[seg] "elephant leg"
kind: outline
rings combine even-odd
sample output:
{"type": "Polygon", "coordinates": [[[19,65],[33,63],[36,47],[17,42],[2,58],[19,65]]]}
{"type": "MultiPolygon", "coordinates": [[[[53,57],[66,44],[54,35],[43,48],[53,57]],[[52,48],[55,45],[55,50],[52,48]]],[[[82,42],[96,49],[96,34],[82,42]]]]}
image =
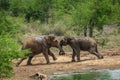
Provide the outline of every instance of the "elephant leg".
{"type": "Polygon", "coordinates": [[[48,51],[48,55],[49,55],[54,59],[52,60],[57,60],[57,59],[53,53],[49,50],[48,51]]]}
{"type": "Polygon", "coordinates": [[[97,46],[95,50],[97,50],[95,52],[100,56],[97,58],[102,59],[104,58],[103,55],[101,55],[98,51],[97,46]]]}
{"type": "Polygon", "coordinates": [[[78,48],[76,50],[75,48],[75,52],[77,57],[77,62],[80,62],[80,49],[78,48]]]}
{"type": "Polygon", "coordinates": [[[103,59],[104,58],[103,55],[99,54],[101,53],[96,53],[99,55],[98,59],[103,59]]]}
{"type": "Polygon", "coordinates": [[[34,56],[35,55],[30,55],[28,61],[27,60],[27,65],[32,65],[31,61],[34,56]]]}
{"type": "Polygon", "coordinates": [[[99,52],[98,54],[98,50],[96,53],[95,48],[91,48],[89,52],[92,54],[95,54],[93,55],[97,56],[98,59],[102,59],[103,57],[99,52]]]}
{"type": "Polygon", "coordinates": [[[71,43],[71,45],[70,45],[73,50],[72,60],[75,61],[75,56],[77,56],[77,61],[80,62],[80,49],[78,43],[71,43]]]}
{"type": "Polygon", "coordinates": [[[102,59],[103,57],[103,56],[99,54],[94,51],[95,52],[89,52],[95,55],[95,57],[96,55],[98,59],[102,59]]]}
{"type": "Polygon", "coordinates": [[[48,49],[44,50],[43,49],[43,54],[46,60],[47,64],[51,64],[50,63],[48,55],[48,49]]]}
{"type": "Polygon", "coordinates": [[[27,56],[32,53],[28,53],[30,54],[25,55],[25,57],[23,58],[18,62],[16,64],[17,67],[21,64],[23,60],[27,59],[27,56]]]}
{"type": "Polygon", "coordinates": [[[23,58],[20,60],[20,61],[16,63],[16,67],[18,67],[22,62],[22,61],[26,59],[27,57],[23,58]]]}
{"type": "Polygon", "coordinates": [[[75,56],[76,54],[73,48],[72,60],[72,62],[75,62],[75,56]]]}
{"type": "Polygon", "coordinates": [[[78,51],[77,54],[77,62],[80,62],[80,51],[78,51]]]}

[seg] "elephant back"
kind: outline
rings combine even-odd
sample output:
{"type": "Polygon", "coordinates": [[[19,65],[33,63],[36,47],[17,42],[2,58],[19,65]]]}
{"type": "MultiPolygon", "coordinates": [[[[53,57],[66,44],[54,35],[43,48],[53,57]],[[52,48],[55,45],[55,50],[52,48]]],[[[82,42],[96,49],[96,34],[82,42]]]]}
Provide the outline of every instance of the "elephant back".
{"type": "Polygon", "coordinates": [[[44,41],[45,37],[44,35],[40,36],[41,35],[35,37],[35,41],[39,43],[42,42],[43,39],[44,41]]]}

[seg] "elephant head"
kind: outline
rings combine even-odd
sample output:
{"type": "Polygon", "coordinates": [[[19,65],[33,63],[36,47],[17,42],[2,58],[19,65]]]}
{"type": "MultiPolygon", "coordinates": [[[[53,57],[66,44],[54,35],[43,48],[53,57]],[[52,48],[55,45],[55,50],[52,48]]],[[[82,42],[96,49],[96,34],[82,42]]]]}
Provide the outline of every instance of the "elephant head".
{"type": "MultiPolygon", "coordinates": [[[[61,39],[59,44],[61,48],[63,47],[61,46],[65,46],[69,44],[72,39],[72,37],[66,37],[68,36],[64,37],[65,38],[61,39]]],[[[59,53],[61,55],[65,54],[64,50],[62,49],[61,49],[59,53]]]]}
{"type": "Polygon", "coordinates": [[[64,37],[61,41],[60,39],[60,44],[61,46],[65,46],[71,43],[69,42],[75,37],[71,37],[68,36],[64,37]]]}
{"type": "Polygon", "coordinates": [[[58,45],[58,40],[54,38],[56,37],[53,35],[48,35],[46,38],[47,43],[51,46],[54,47],[58,47],[59,43],[58,45]]]}
{"type": "Polygon", "coordinates": [[[46,39],[48,44],[53,47],[54,47],[58,48],[60,52],[59,51],[59,55],[64,55],[65,54],[61,46],[60,45],[60,41],[56,39],[54,35],[48,35],[46,39]]]}

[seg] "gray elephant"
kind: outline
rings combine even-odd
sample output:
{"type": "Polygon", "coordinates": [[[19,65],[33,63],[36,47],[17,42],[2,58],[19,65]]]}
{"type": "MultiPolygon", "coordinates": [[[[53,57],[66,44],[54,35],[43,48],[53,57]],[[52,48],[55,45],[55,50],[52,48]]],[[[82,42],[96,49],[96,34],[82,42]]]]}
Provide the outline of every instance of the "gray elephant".
{"type": "MultiPolygon", "coordinates": [[[[75,56],[77,56],[77,60],[79,63],[80,59],[80,52],[81,50],[90,52],[90,53],[95,55],[96,56],[100,59],[104,58],[103,57],[98,51],[97,47],[97,43],[96,42],[93,38],[87,37],[83,37],[77,36],[79,37],[72,37],[68,36],[70,37],[64,37],[61,41],[60,39],[60,43],[61,47],[64,46],[68,45],[71,46],[71,47],[73,51],[72,58],[72,62],[76,61],[75,60],[75,56]]],[[[61,55],[65,53],[64,51],[60,51],[59,54],[61,55]]]]}
{"type": "MultiPolygon", "coordinates": [[[[48,55],[52,56],[53,60],[56,60],[57,58],[55,56],[50,50],[51,47],[55,47],[59,49],[61,49],[63,48],[60,48],[58,40],[56,40],[54,35],[45,35],[41,36],[36,36],[28,38],[23,44],[22,46],[22,50],[29,49],[30,49],[31,53],[28,54],[30,55],[27,55],[29,58],[27,62],[27,65],[31,65],[32,64],[31,61],[34,56],[38,54],[43,53],[44,56],[46,60],[47,64],[49,64],[50,63],[48,55]]],[[[22,61],[26,59],[26,57],[23,58],[19,61],[17,62],[16,66],[19,66],[22,61]]],[[[59,50],[61,51],[63,50],[59,50]]]]}

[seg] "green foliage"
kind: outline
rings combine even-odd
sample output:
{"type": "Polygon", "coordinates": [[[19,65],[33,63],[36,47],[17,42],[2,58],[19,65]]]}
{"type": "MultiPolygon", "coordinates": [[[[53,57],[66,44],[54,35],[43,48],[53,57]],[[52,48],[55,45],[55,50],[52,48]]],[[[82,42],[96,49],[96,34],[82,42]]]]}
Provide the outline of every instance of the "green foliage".
{"type": "Polygon", "coordinates": [[[9,2],[9,0],[0,0],[0,8],[6,10],[8,10],[10,5],[9,2]]]}
{"type": "Polygon", "coordinates": [[[120,22],[120,4],[119,0],[83,0],[2,0],[0,1],[1,5],[1,9],[5,10],[7,13],[17,17],[21,16],[21,17],[25,18],[27,22],[29,22],[37,20],[41,22],[42,23],[49,23],[50,25],[54,23],[54,24],[58,22],[59,21],[63,20],[65,27],[69,27],[65,29],[67,29],[71,28],[70,30],[75,32],[78,36],[82,31],[84,31],[85,28],[89,28],[89,33],[92,37],[93,33],[93,29],[96,28],[99,30],[101,30],[103,29],[103,25],[110,24],[119,24],[120,22]]]}
{"type": "MultiPolygon", "coordinates": [[[[9,11],[12,16],[16,16],[16,17],[20,15],[20,14],[24,14],[24,13],[27,9],[26,3],[28,2],[26,0],[10,0],[9,5],[10,3],[10,6],[9,11]]],[[[29,4],[30,3],[28,3],[28,4],[29,4]]]]}
{"type": "Polygon", "coordinates": [[[53,28],[46,32],[48,34],[54,34],[58,36],[63,36],[64,35],[64,31],[63,33],[64,29],[63,31],[62,28],[56,27],[54,28],[53,28]]]}
{"type": "Polygon", "coordinates": [[[0,21],[0,78],[5,77],[9,77],[13,75],[13,64],[12,60],[15,59],[22,57],[26,54],[24,53],[28,53],[27,49],[26,51],[22,51],[18,48],[20,47],[16,41],[13,37],[15,37],[16,34],[19,30],[20,26],[16,23],[15,22],[14,20],[9,17],[5,11],[1,10],[0,13],[0,18],[1,16],[0,21]]]}
{"type": "Polygon", "coordinates": [[[12,60],[15,59],[19,58],[25,56],[23,55],[29,51],[23,51],[19,50],[19,44],[18,46],[17,42],[13,41],[15,40],[13,39],[8,35],[1,35],[0,38],[0,46],[1,44],[0,49],[0,78],[3,77],[9,77],[13,75],[13,67],[12,69],[13,64],[12,60]]]}
{"type": "Polygon", "coordinates": [[[97,35],[96,40],[100,47],[101,45],[102,49],[104,46],[108,44],[109,40],[107,37],[102,36],[98,36],[97,35]]]}
{"type": "Polygon", "coordinates": [[[94,11],[93,6],[93,2],[89,1],[80,1],[82,2],[78,2],[77,1],[76,6],[75,5],[72,11],[72,18],[73,22],[72,20],[74,26],[75,24],[76,26],[77,32],[75,33],[80,33],[82,28],[83,31],[84,27],[87,27],[92,14],[93,14],[94,11]]]}
{"type": "Polygon", "coordinates": [[[15,21],[13,19],[9,18],[9,16],[8,17],[5,11],[0,11],[0,27],[1,29],[0,29],[0,35],[3,34],[3,33],[6,34],[6,33],[10,33],[13,34],[19,31],[18,30],[19,30],[20,26],[17,23],[14,23],[15,21]],[[14,24],[13,23],[14,23],[14,24]]]}
{"type": "Polygon", "coordinates": [[[99,0],[95,2],[94,9],[95,9],[94,16],[96,16],[92,18],[94,18],[94,26],[98,27],[98,29],[102,29],[103,25],[107,23],[106,21],[108,21],[106,20],[110,18],[107,16],[110,16],[112,12],[111,8],[112,6],[112,5],[110,0],[100,0],[102,1],[99,0]]]}

